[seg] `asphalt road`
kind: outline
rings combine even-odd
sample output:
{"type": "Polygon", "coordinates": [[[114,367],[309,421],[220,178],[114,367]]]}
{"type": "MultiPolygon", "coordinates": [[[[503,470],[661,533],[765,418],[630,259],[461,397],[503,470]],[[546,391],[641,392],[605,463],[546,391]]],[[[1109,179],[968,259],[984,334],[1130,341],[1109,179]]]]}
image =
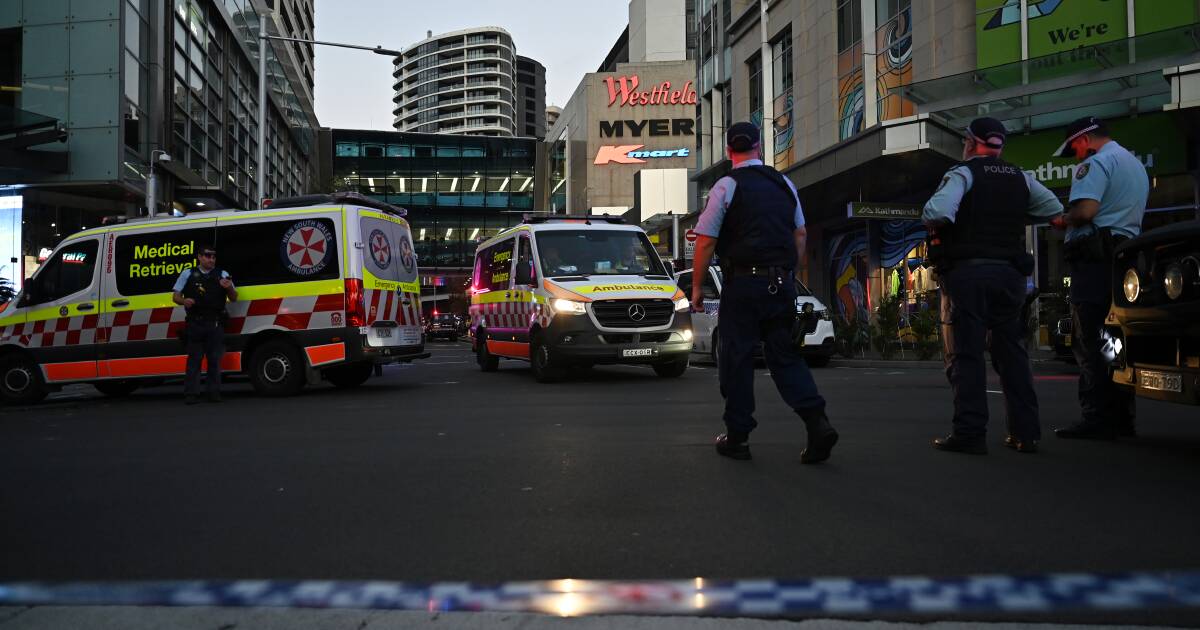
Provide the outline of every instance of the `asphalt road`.
{"type": "MultiPolygon", "coordinates": [[[[232,385],[224,404],[184,406],[175,388],[155,388],[113,401],[87,391],[34,407],[0,409],[0,581],[213,578],[448,580],[496,581],[577,577],[602,579],[926,575],[1200,568],[1200,503],[1195,499],[1200,470],[1200,414],[1193,408],[1139,400],[1139,439],[1105,443],[1044,440],[1041,454],[1023,455],[1004,449],[1002,396],[992,394],[992,454],[982,457],[934,452],[928,440],[949,431],[950,393],[940,370],[831,368],[815,371],[843,440],[825,466],[801,466],[804,426],[780,401],[765,370],[760,370],[753,462],[737,462],[715,456],[710,441],[722,429],[716,371],[703,363],[678,380],[662,380],[643,367],[600,367],[560,385],[538,385],[522,362],[502,362],[499,373],[480,373],[465,344],[436,343],[430,361],[390,369],[355,391],[318,386],[293,399],[256,398],[245,384],[232,385]]],[[[1046,430],[1077,416],[1073,377],[1057,364],[1042,364],[1036,381],[1046,430]]]]}

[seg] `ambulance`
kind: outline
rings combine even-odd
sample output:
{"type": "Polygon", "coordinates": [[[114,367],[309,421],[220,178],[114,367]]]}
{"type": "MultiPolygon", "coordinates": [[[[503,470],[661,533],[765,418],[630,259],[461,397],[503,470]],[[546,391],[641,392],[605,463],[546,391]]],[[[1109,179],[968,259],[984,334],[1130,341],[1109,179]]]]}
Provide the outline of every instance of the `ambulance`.
{"type": "Polygon", "coordinates": [[[470,333],[478,365],[485,373],[497,370],[500,358],[529,361],[538,382],[554,382],[570,370],[600,364],[638,364],[650,366],[660,377],[678,377],[686,373],[692,342],[690,304],[640,226],[627,225],[619,218],[604,216],[570,217],[526,217],[525,222],[482,243],[477,250],[470,289],[470,333]]]}
{"type": "Polygon", "coordinates": [[[217,249],[217,267],[228,273],[238,289],[238,300],[229,304],[222,372],[246,374],[257,393],[288,396],[323,378],[342,388],[365,383],[377,365],[428,357],[423,345],[417,262],[405,211],[352,193],[277,199],[268,209],[252,211],[223,210],[181,217],[122,219],[65,238],[14,299],[0,307],[0,396],[5,402],[27,404],[43,399],[50,390],[69,383],[91,383],[104,395],[125,395],[147,382],[183,375],[187,361],[180,335],[185,324],[185,310],[172,302],[172,286],[183,271],[195,265],[198,248],[210,245],[217,249]]]}

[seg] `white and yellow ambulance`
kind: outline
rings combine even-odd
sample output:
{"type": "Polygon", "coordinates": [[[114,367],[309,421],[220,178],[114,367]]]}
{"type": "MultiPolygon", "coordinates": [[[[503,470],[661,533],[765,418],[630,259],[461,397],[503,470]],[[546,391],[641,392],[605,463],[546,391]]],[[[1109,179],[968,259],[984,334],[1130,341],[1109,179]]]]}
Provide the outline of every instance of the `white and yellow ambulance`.
{"type": "Polygon", "coordinates": [[[485,372],[497,370],[499,358],[528,360],[538,381],[547,382],[559,379],[569,368],[603,364],[647,364],[661,377],[679,377],[686,371],[693,342],[689,303],[640,226],[626,225],[618,217],[594,217],[527,217],[525,222],[482,243],[477,250],[471,286],[470,329],[479,367],[485,372]]]}
{"type": "Polygon", "coordinates": [[[209,244],[217,249],[217,267],[228,272],[238,289],[238,301],[229,304],[223,372],[246,373],[258,393],[286,396],[323,377],[339,387],[363,384],[378,364],[424,358],[417,263],[405,211],[358,195],[340,194],[278,199],[270,208],[254,211],[215,211],[183,217],[132,219],[75,234],[62,241],[15,299],[0,307],[0,399],[15,403],[37,402],[52,388],[69,383],[91,383],[104,394],[125,395],[148,380],[184,374],[187,355],[179,336],[185,322],[185,310],[172,302],[172,286],[183,271],[195,265],[197,249],[209,244]]]}

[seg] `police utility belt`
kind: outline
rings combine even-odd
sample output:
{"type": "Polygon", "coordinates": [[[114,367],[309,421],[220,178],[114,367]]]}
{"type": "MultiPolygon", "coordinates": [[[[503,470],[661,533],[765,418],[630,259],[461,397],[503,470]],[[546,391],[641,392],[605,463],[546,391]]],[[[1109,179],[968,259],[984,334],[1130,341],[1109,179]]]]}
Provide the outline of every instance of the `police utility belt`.
{"type": "Polygon", "coordinates": [[[723,275],[727,278],[733,278],[743,276],[752,276],[768,278],[772,281],[768,286],[768,292],[773,295],[777,293],[782,284],[793,277],[793,269],[780,266],[755,266],[732,263],[721,265],[723,275]]]}
{"type": "Polygon", "coordinates": [[[1090,234],[1077,238],[1065,243],[1064,256],[1067,262],[1086,263],[1108,263],[1112,260],[1116,247],[1129,238],[1123,235],[1115,234],[1110,227],[1095,228],[1090,234]]]}

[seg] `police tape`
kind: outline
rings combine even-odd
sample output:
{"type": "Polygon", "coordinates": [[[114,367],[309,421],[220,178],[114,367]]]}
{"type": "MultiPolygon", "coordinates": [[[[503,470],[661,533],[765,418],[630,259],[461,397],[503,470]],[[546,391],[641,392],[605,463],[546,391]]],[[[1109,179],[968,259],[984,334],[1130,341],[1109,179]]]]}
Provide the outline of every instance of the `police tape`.
{"type": "Polygon", "coordinates": [[[103,583],[0,583],[0,605],[109,605],[336,608],[442,611],[534,612],[565,616],[622,613],[775,617],[816,615],[1010,613],[1086,612],[1200,607],[1200,571],[1105,574],[983,575],[949,578],[915,576],[872,579],[822,578],[795,580],[704,580],[619,582],[571,579],[494,584],[447,582],[427,584],[378,581],[190,581],[103,583]]]}

